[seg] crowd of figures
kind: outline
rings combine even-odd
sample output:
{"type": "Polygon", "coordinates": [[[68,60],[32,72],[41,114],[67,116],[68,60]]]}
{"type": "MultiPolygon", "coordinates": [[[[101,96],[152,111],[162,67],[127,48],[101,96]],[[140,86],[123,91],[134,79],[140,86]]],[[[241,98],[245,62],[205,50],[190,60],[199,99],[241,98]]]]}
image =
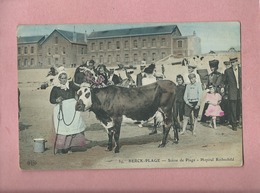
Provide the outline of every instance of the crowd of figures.
{"type": "MultiPolygon", "coordinates": [[[[71,80],[64,67],[54,68],[53,66],[47,76],[48,80],[47,86],[51,83],[53,86],[50,95],[50,103],[55,104],[53,118],[56,135],[54,148],[56,153],[67,153],[71,151],[85,151],[88,140],[84,137],[85,124],[80,115],[75,109],[76,99],[75,100],[76,93],[82,84],[86,84],[93,88],[98,88],[105,87],[109,85],[114,85],[126,87],[138,87],[150,84],[160,79],[167,79],[164,75],[165,70],[163,65],[161,66],[162,74],[156,73],[156,64],[147,65],[143,64],[140,65],[140,72],[133,79],[133,70],[124,68],[112,69],[108,70],[106,66],[102,64],[96,66],[95,62],[92,60],[77,67],[71,80]],[[63,120],[72,120],[67,122],[63,120]]],[[[190,124],[194,135],[196,134],[196,125],[198,121],[207,122],[211,128],[217,129],[217,122],[226,125],[230,124],[235,132],[240,122],[241,125],[241,69],[237,58],[230,58],[229,61],[224,62],[226,69],[223,74],[218,72],[219,60],[214,60],[208,61],[211,71],[207,76],[207,81],[202,83],[200,75],[196,71],[197,66],[191,63],[186,64],[188,69],[187,73],[177,75],[176,80],[177,87],[176,94],[176,107],[177,115],[182,127],[181,135],[186,134],[187,125],[190,124]]],[[[161,122],[159,116],[154,115],[154,129],[150,134],[157,134],[157,127],[161,122]]],[[[141,127],[144,123],[139,124],[141,127]]],[[[158,115],[160,113],[158,108],[158,115]]]]}
{"type": "Polygon", "coordinates": [[[208,122],[210,127],[217,129],[217,119],[221,125],[232,125],[232,130],[237,131],[237,127],[241,124],[242,119],[241,102],[241,68],[238,62],[238,58],[230,58],[230,60],[223,62],[226,68],[223,74],[218,71],[219,61],[217,60],[213,60],[209,61],[209,66],[211,71],[207,76],[206,82],[202,83],[199,75],[196,71],[196,65],[188,64],[188,73],[183,75],[178,75],[176,80],[177,84],[177,111],[179,116],[179,120],[183,122],[181,134],[185,134],[187,125],[189,121],[193,127],[193,134],[195,134],[197,121],[208,122]],[[191,120],[191,112],[193,112],[193,123],[191,120]]]}

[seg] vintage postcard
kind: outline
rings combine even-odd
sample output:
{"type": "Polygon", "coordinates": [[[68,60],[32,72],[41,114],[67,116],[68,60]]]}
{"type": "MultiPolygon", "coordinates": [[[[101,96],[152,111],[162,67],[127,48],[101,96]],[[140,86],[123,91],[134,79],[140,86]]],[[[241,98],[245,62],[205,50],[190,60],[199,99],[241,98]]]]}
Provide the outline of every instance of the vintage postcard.
{"type": "Polygon", "coordinates": [[[20,167],[24,170],[102,169],[157,168],[231,167],[239,167],[243,165],[242,95],[242,82],[241,71],[243,67],[241,58],[240,29],[240,22],[196,22],[192,23],[133,23],[119,24],[23,25],[17,26],[17,46],[19,109],[19,149],[20,167]]]}

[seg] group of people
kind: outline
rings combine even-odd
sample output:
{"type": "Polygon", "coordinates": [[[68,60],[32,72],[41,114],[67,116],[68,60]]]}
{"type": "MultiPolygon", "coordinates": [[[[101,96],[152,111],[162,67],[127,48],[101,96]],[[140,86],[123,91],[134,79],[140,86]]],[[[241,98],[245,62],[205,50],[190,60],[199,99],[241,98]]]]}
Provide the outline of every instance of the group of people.
{"type": "Polygon", "coordinates": [[[230,60],[224,62],[226,69],[223,74],[218,71],[219,61],[217,60],[213,60],[209,61],[209,64],[211,72],[207,76],[207,80],[206,84],[202,84],[199,74],[196,71],[196,65],[188,64],[188,73],[183,75],[177,75],[176,79],[177,85],[176,99],[177,113],[180,121],[183,122],[181,135],[186,134],[186,128],[189,122],[193,127],[192,131],[195,136],[196,132],[196,125],[198,121],[209,122],[209,126],[217,130],[217,124],[216,124],[218,117],[221,124],[229,124],[232,126],[232,130],[237,131],[238,125],[241,121],[241,68],[239,65],[238,58],[230,58],[230,60]]]}
{"type": "MultiPolygon", "coordinates": [[[[241,68],[236,57],[229,60],[225,62],[226,68],[224,74],[218,72],[219,61],[215,60],[209,61],[211,72],[208,76],[207,84],[203,86],[199,75],[196,71],[196,66],[192,64],[188,64],[188,70],[187,74],[177,75],[176,80],[177,85],[176,96],[176,108],[179,120],[182,124],[182,130],[181,134],[185,134],[188,123],[193,124],[193,134],[196,134],[196,127],[197,121],[210,118],[209,125],[216,129],[216,123],[217,117],[221,117],[222,124],[227,122],[232,125],[233,131],[237,131],[237,124],[241,115],[241,68]]],[[[105,65],[99,65],[95,68],[95,62],[92,60],[76,68],[73,80],[69,81],[67,72],[64,68],[60,70],[56,76],[58,81],[54,85],[50,94],[50,103],[55,105],[53,113],[53,119],[56,136],[54,148],[56,153],[64,154],[73,151],[86,151],[86,146],[89,141],[85,138],[84,133],[86,126],[78,111],[73,111],[76,103],[76,92],[82,83],[87,83],[94,87],[103,87],[109,85],[122,85],[123,80],[120,75],[115,74],[115,69],[108,70],[105,65]]],[[[126,80],[129,81],[127,86],[130,87],[134,85],[138,87],[156,82],[159,79],[165,78],[164,74],[156,77],[156,67],[154,63],[147,66],[141,63],[140,71],[137,75],[135,81],[131,75],[132,74],[125,69],[126,80]]],[[[149,134],[157,133],[156,129],[149,134]]],[[[162,70],[164,73],[164,67],[162,64],[162,70]]],[[[156,126],[156,121],[154,118],[154,123],[156,126]]]]}

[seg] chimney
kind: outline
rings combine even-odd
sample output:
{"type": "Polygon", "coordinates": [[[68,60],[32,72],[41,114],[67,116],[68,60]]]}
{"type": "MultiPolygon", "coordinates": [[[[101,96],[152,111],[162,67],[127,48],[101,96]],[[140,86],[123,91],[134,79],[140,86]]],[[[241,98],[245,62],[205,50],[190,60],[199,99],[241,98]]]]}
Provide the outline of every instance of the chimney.
{"type": "Polygon", "coordinates": [[[76,42],[77,36],[76,38],[75,26],[74,26],[73,39],[74,42],[76,42]]]}
{"type": "Polygon", "coordinates": [[[86,43],[87,41],[87,31],[85,29],[84,40],[86,43]]]}

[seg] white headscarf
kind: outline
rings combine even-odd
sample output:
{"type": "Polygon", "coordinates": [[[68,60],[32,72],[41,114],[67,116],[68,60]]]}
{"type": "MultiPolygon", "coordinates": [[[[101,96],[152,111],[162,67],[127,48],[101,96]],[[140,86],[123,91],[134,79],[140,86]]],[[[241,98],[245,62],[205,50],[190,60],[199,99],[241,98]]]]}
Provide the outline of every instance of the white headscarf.
{"type": "Polygon", "coordinates": [[[66,81],[65,85],[60,83],[59,77],[60,79],[61,74],[66,74],[68,79],[68,75],[66,71],[65,70],[61,70],[63,71],[60,71],[56,77],[56,81],[54,82],[54,86],[59,87],[62,89],[66,90],[69,89],[69,83],[67,79],[67,83],[66,81]]]}

